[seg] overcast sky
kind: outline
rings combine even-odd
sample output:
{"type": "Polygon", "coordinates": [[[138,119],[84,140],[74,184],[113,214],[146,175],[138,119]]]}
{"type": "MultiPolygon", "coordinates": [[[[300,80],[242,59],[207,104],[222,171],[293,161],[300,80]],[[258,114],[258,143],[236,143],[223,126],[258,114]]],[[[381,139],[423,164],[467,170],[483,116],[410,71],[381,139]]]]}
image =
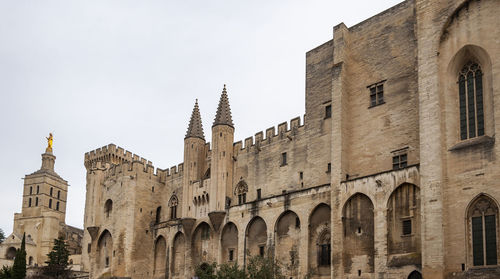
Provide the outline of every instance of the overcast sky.
{"type": "Polygon", "coordinates": [[[164,169],[182,162],[183,141],[194,102],[198,98],[207,141],[212,137],[210,132],[222,86],[226,83],[235,127],[235,141],[241,140],[267,128],[304,114],[305,86],[305,53],[332,38],[333,26],[343,22],[349,27],[396,4],[400,0],[361,0],[339,1],[332,0],[248,1],[223,0],[201,1],[132,1],[128,0],[44,1],[0,0],[0,113],[2,158],[0,162],[0,227],[9,235],[12,230],[14,212],[21,212],[23,176],[39,169],[49,131],[54,134],[54,153],[56,157],[56,172],[70,182],[66,222],[70,225],[83,228],[85,185],[84,153],[108,144],[113,143],[152,161],[155,167],[164,169]]]}

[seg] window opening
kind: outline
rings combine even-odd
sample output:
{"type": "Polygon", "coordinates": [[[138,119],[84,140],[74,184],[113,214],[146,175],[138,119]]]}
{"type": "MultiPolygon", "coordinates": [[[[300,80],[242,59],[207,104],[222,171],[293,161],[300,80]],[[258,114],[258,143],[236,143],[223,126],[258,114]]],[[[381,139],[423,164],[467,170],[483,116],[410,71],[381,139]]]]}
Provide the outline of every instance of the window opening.
{"type": "Polygon", "coordinates": [[[403,235],[411,235],[412,231],[412,227],[411,220],[403,220],[402,223],[402,229],[403,235]]]}
{"type": "Polygon", "coordinates": [[[484,125],[483,90],[482,78],[483,74],[479,65],[473,62],[468,62],[462,69],[459,74],[458,82],[459,88],[459,100],[460,122],[460,139],[463,140],[484,135],[484,125]]]}
{"type": "Polygon", "coordinates": [[[285,152],[281,154],[281,166],[283,166],[287,165],[287,153],[285,152]]]}
{"type": "Polygon", "coordinates": [[[325,108],[325,119],[331,118],[331,105],[327,105],[325,108]]]}
{"type": "Polygon", "coordinates": [[[403,168],[407,167],[407,155],[406,153],[394,156],[393,157],[393,170],[403,169],[403,168]]]}
{"type": "Polygon", "coordinates": [[[383,81],[369,86],[368,87],[370,91],[370,107],[372,107],[386,103],[384,101],[384,97],[383,92],[384,94],[384,90],[383,83],[386,81],[383,81]]]}

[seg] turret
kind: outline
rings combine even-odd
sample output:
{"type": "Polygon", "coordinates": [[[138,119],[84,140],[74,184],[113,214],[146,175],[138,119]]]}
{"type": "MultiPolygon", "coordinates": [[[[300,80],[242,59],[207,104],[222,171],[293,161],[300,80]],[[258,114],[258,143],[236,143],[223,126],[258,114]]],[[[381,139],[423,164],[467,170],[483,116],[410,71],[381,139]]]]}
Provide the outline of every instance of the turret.
{"type": "Polygon", "coordinates": [[[231,191],[233,176],[233,152],[234,128],[225,84],[220,99],[215,119],[212,128],[212,145],[211,168],[211,181],[209,207],[210,212],[209,216],[216,230],[221,217],[225,209],[226,199],[231,191]]]}
{"type": "Polygon", "coordinates": [[[185,202],[183,202],[183,216],[193,216],[193,212],[189,210],[192,199],[193,193],[192,183],[201,179],[205,168],[205,141],[198,101],[196,100],[192,113],[189,124],[184,141],[184,177],[183,181],[185,202]]]}

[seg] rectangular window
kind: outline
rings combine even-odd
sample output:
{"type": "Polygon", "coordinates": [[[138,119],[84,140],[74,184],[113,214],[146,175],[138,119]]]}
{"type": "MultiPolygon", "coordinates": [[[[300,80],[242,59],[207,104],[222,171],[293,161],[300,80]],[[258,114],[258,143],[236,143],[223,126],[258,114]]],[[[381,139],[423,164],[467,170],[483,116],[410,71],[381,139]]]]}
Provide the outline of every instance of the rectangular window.
{"type": "Polygon", "coordinates": [[[37,185],[37,194],[39,194],[39,189],[40,191],[39,186],[39,185],[37,185]]]}
{"type": "Polygon", "coordinates": [[[109,267],[109,257],[106,257],[105,260],[105,266],[108,267],[109,267]]]}
{"type": "Polygon", "coordinates": [[[243,193],[242,195],[242,199],[243,203],[246,203],[246,193],[243,193]]]}
{"type": "Polygon", "coordinates": [[[229,260],[230,262],[234,261],[234,249],[229,249],[229,260]]]}
{"type": "Polygon", "coordinates": [[[49,202],[49,208],[52,208],[52,199],[50,199],[49,202]]]}
{"type": "Polygon", "coordinates": [[[58,191],[57,198],[58,199],[60,199],[60,191],[58,191]]]}
{"type": "Polygon", "coordinates": [[[402,225],[402,234],[405,235],[411,235],[412,231],[412,227],[411,220],[403,220],[402,225]]]}
{"type": "Polygon", "coordinates": [[[28,207],[31,207],[32,203],[32,199],[30,197],[29,199],[29,203],[28,207]]]}
{"type": "Polygon", "coordinates": [[[88,243],[87,250],[90,255],[91,252],[91,243],[88,243]]]}
{"type": "Polygon", "coordinates": [[[59,200],[56,204],[56,210],[59,211],[59,200]]]}
{"type": "Polygon", "coordinates": [[[473,258],[473,262],[474,266],[480,266],[484,265],[483,237],[482,216],[478,216],[480,217],[472,217],[472,242],[473,258]]]}
{"type": "Polygon", "coordinates": [[[303,177],[303,172],[299,172],[299,177],[302,181],[303,177]]]}
{"type": "Polygon", "coordinates": [[[331,171],[331,163],[328,163],[327,168],[327,173],[330,173],[331,171]]]}
{"type": "Polygon", "coordinates": [[[265,246],[261,245],[260,247],[259,245],[259,254],[262,258],[264,256],[265,252],[265,246]]]}
{"type": "Polygon", "coordinates": [[[257,200],[260,200],[261,198],[261,189],[257,189],[257,200]]]}
{"type": "Polygon", "coordinates": [[[371,107],[383,104],[385,103],[384,101],[384,97],[383,92],[384,94],[384,90],[383,83],[386,81],[382,81],[382,82],[377,83],[369,86],[368,87],[370,91],[370,106],[368,107],[371,107]]]}
{"type": "Polygon", "coordinates": [[[330,262],[331,262],[330,258],[331,252],[331,248],[330,244],[321,244],[320,246],[319,265],[322,266],[330,266],[330,262]]]}
{"type": "Polygon", "coordinates": [[[489,215],[484,217],[485,223],[485,228],[486,260],[486,264],[489,265],[497,265],[497,255],[496,232],[496,226],[495,215],[489,215]]]}
{"type": "Polygon", "coordinates": [[[37,196],[35,199],[35,206],[39,206],[38,205],[39,200],[37,196]]]}
{"type": "Polygon", "coordinates": [[[324,118],[326,119],[331,118],[331,105],[327,105],[325,108],[325,116],[324,118]]]}
{"type": "Polygon", "coordinates": [[[287,165],[287,153],[285,152],[281,154],[281,166],[283,166],[287,165]]]}
{"type": "Polygon", "coordinates": [[[407,167],[407,155],[406,153],[398,155],[394,156],[393,157],[393,163],[392,161],[393,166],[393,170],[395,170],[402,169],[407,167]]]}

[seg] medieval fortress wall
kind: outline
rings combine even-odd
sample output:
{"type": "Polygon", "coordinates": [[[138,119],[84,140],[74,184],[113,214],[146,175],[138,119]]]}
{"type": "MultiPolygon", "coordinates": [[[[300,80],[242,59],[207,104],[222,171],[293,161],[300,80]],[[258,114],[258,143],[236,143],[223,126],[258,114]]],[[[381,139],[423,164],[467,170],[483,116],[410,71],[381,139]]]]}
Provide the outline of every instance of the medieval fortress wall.
{"type": "Polygon", "coordinates": [[[169,169],[154,168],[151,162],[112,144],[85,154],[84,163],[87,169],[87,187],[83,247],[83,266],[95,278],[114,276],[134,278],[191,278],[195,266],[205,263],[236,262],[243,267],[250,256],[271,254],[282,263],[286,278],[387,278],[443,278],[500,277],[497,266],[500,255],[499,234],[500,166],[497,159],[500,152],[494,136],[500,128],[499,35],[497,14],[500,10],[499,2],[494,0],[407,0],[352,27],[341,24],[334,27],[333,39],[306,53],[306,102],[305,115],[258,133],[241,141],[234,142],[234,130],[227,92],[224,86],[212,130],[212,141],[205,140],[197,102],[194,107],[184,143],[184,162],[169,169]],[[468,64],[471,79],[466,93],[460,88],[459,73],[468,64]],[[460,137],[465,126],[467,136],[460,137]]]}

